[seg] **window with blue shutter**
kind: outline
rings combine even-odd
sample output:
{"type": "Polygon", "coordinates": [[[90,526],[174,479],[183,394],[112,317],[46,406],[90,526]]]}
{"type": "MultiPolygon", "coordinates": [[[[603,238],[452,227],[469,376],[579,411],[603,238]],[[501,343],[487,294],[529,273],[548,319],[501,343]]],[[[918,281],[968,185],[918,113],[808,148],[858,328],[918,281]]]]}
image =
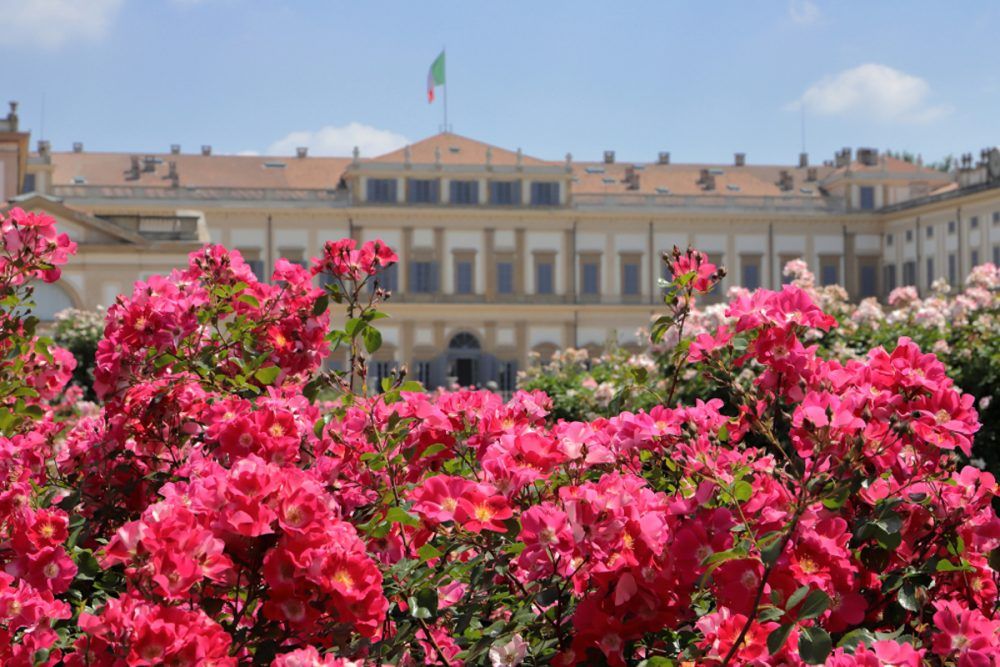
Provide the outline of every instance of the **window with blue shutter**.
{"type": "Polygon", "coordinates": [[[531,187],[531,204],[534,206],[555,206],[559,204],[559,183],[553,182],[532,182],[531,187]]]}
{"type": "Polygon", "coordinates": [[[428,261],[416,261],[411,264],[411,292],[425,294],[437,292],[437,266],[436,262],[428,261]]]}
{"type": "Polygon", "coordinates": [[[859,188],[860,200],[860,208],[863,210],[873,210],[875,207],[875,190],[873,186],[862,186],[859,188]]]}
{"type": "Polygon", "coordinates": [[[367,184],[367,201],[379,203],[396,203],[396,179],[368,179],[367,184]]]}
{"type": "Polygon", "coordinates": [[[493,181],[489,183],[490,191],[490,204],[495,205],[505,206],[508,205],[520,205],[520,182],[514,181],[493,181]]]}
{"type": "Polygon", "coordinates": [[[536,268],[536,294],[554,294],[554,265],[550,262],[544,262],[538,264],[536,268]]]}
{"type": "Polygon", "coordinates": [[[585,262],[582,266],[582,294],[591,296],[599,294],[600,288],[599,264],[596,262],[585,262]]]}
{"type": "Polygon", "coordinates": [[[760,267],[755,263],[747,263],[743,265],[742,286],[749,290],[757,290],[760,286],[760,267]]]}
{"type": "Polygon", "coordinates": [[[472,294],[474,290],[473,285],[473,263],[470,261],[457,261],[455,268],[455,292],[458,294],[472,294]]]}
{"type": "Polygon", "coordinates": [[[454,180],[450,182],[450,203],[455,204],[459,204],[474,205],[478,203],[478,181],[464,181],[454,180]]]}
{"type": "Polygon", "coordinates": [[[422,204],[438,203],[439,181],[435,179],[410,179],[408,182],[409,189],[408,198],[409,203],[422,204]]]}
{"type": "Polygon", "coordinates": [[[628,296],[636,296],[641,294],[640,279],[640,263],[633,261],[623,264],[622,278],[623,282],[622,289],[623,295],[628,296]]]}
{"type": "Polygon", "coordinates": [[[513,263],[508,261],[497,262],[497,294],[510,295],[514,293],[514,274],[513,263]]]}

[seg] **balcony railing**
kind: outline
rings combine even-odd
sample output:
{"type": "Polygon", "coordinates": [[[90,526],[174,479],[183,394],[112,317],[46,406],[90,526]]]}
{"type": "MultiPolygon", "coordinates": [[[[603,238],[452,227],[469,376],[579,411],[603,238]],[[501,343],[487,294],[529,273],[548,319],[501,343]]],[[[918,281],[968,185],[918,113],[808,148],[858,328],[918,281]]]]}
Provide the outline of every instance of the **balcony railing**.
{"type": "Polygon", "coordinates": [[[347,205],[348,199],[346,191],[333,189],[254,188],[214,187],[154,187],[132,186],[72,185],[57,185],[52,188],[52,195],[68,199],[181,200],[209,201],[213,200],[232,201],[318,202],[333,204],[347,205]]]}
{"type": "Polygon", "coordinates": [[[577,209],[632,208],[705,209],[743,211],[748,209],[780,212],[801,213],[842,213],[848,211],[843,198],[827,196],[820,197],[788,196],[710,195],[629,194],[578,193],[573,195],[572,206],[577,209]]]}
{"type": "Polygon", "coordinates": [[[163,215],[120,216],[112,215],[103,217],[110,222],[141,235],[152,240],[197,240],[199,216],[163,215]]]}

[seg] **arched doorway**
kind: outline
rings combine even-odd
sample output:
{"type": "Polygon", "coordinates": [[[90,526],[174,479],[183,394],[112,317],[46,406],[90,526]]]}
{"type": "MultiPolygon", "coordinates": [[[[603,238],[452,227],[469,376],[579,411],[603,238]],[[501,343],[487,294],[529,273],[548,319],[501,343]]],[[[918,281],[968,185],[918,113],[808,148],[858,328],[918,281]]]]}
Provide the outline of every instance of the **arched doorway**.
{"type": "Polygon", "coordinates": [[[448,376],[455,378],[455,382],[462,387],[469,387],[479,383],[481,351],[479,341],[473,334],[466,332],[460,332],[451,338],[448,348],[448,376]]]}

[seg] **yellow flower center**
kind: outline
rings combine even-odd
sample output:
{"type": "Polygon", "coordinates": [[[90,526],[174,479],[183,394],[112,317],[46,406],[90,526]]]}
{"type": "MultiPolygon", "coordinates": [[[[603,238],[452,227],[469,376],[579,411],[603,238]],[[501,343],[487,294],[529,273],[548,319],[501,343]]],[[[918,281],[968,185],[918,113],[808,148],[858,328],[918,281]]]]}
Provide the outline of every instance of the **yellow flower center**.
{"type": "Polygon", "coordinates": [[[478,505],[475,509],[475,516],[477,520],[481,522],[489,520],[493,518],[494,514],[493,510],[486,505],[478,505]]]}
{"type": "Polygon", "coordinates": [[[338,570],[333,577],[334,581],[339,583],[346,588],[353,589],[354,585],[353,577],[345,570],[338,570]]]}

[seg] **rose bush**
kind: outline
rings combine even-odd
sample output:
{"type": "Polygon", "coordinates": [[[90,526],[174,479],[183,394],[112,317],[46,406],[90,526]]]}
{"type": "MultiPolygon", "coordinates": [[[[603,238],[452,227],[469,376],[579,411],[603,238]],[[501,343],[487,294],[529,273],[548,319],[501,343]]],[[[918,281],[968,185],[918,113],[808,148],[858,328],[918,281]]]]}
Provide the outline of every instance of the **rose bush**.
{"type": "Polygon", "coordinates": [[[8,348],[1,374],[6,389],[0,446],[0,661],[6,665],[304,665],[418,664],[1000,665],[1000,620],[996,620],[1000,522],[990,506],[998,487],[991,474],[960,464],[979,426],[972,397],[957,390],[941,362],[908,339],[845,362],[820,357],[812,339],[837,323],[799,286],[742,295],[728,306],[725,326],[688,337],[694,303],[721,275],[700,252],[676,254],[666,316],[656,324],[657,336],[675,336],[674,365],[697,370],[715,397],[675,404],[681,371],[666,380],[662,404],[585,421],[552,420],[550,399],[543,392],[519,392],[508,403],[483,390],[427,393],[399,373],[369,395],[364,358],[380,346],[378,272],[397,258],[383,243],[329,243],[310,271],[279,260],[271,283],[258,282],[238,253],[213,245],[193,253],[186,268],[138,284],[110,308],[94,371],[101,407],[71,411],[64,393],[72,357],[33,337],[30,321],[16,308],[34,276],[49,280],[72,246],[54,236],[50,219],[13,214],[4,226],[45,232],[16,268],[1,274],[8,348]],[[322,372],[324,358],[340,347],[352,361],[343,373],[322,372]],[[330,303],[342,305],[346,317],[331,324],[330,303]]]}
{"type": "MultiPolygon", "coordinates": [[[[872,297],[854,305],[840,285],[819,286],[804,262],[795,259],[784,268],[785,277],[837,320],[837,326],[827,331],[812,330],[808,335],[822,358],[841,360],[863,359],[873,347],[892,349],[903,336],[936,355],[944,362],[948,375],[965,391],[975,396],[983,427],[976,435],[975,464],[1000,475],[1000,403],[993,399],[1000,394],[1000,268],[990,263],[975,267],[961,287],[952,288],[939,279],[928,296],[922,300],[914,287],[901,287],[891,293],[887,309],[872,297]]],[[[673,352],[679,343],[676,326],[651,345],[647,331],[639,330],[636,338],[644,343],[641,349],[627,349],[612,341],[599,355],[591,356],[584,350],[565,349],[520,373],[519,386],[526,391],[543,390],[552,398],[554,415],[568,419],[589,419],[616,414],[622,410],[648,409],[663,402],[676,368],[673,352]]],[[[685,401],[723,395],[694,366],[685,365],[680,371],[676,394],[685,401]]],[[[686,326],[690,336],[714,331],[727,322],[727,303],[691,308],[686,326]]],[[[730,298],[737,298],[747,291],[738,287],[730,289],[730,298]]],[[[745,367],[743,381],[749,380],[755,368],[745,367]]]]}

